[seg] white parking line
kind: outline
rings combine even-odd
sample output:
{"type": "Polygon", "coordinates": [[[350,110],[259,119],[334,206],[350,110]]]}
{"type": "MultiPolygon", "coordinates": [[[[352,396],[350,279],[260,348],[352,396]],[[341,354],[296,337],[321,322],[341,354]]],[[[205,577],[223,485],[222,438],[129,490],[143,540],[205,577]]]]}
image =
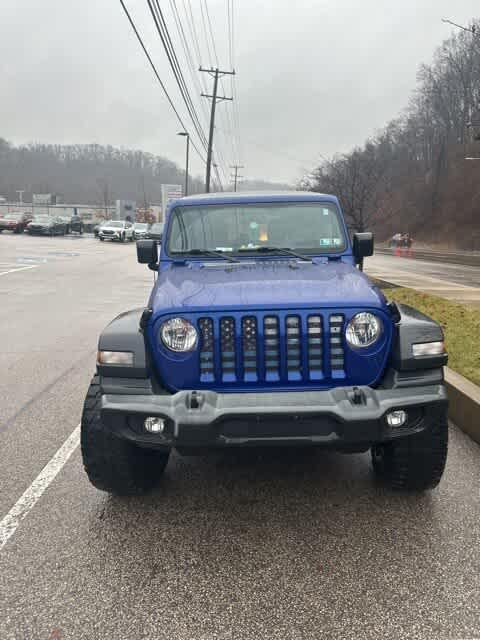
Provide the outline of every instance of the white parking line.
{"type": "Polygon", "coordinates": [[[80,440],[80,425],[78,425],[36,478],[2,520],[0,523],[0,552],[12,535],[13,536],[21,522],[25,518],[54,479],[66,463],[79,444],[80,440]]]}
{"type": "Polygon", "coordinates": [[[6,271],[2,271],[0,272],[0,276],[5,275],[19,271],[21,271],[31,269],[38,268],[38,265],[30,265],[28,266],[23,266],[14,268],[6,271]]]}

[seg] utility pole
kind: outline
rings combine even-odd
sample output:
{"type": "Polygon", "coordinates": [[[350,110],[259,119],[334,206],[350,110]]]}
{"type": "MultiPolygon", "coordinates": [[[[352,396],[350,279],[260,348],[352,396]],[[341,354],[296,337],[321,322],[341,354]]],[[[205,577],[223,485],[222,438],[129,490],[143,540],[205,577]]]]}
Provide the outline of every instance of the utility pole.
{"type": "Polygon", "coordinates": [[[231,165],[230,169],[231,168],[234,169],[234,174],[232,178],[234,182],[234,189],[235,193],[237,191],[237,187],[238,179],[244,177],[238,174],[239,169],[243,169],[245,167],[242,165],[231,165]]]}
{"type": "Polygon", "coordinates": [[[190,136],[188,132],[180,132],[176,135],[178,135],[186,138],[186,150],[185,173],[185,184],[184,195],[186,196],[188,195],[189,175],[189,152],[190,140],[190,136]]]}
{"type": "Polygon", "coordinates": [[[216,103],[218,102],[227,100],[232,101],[233,97],[218,96],[218,80],[225,75],[235,75],[235,71],[223,71],[216,68],[212,68],[208,69],[200,67],[199,71],[208,73],[210,75],[214,78],[213,94],[206,94],[202,93],[201,95],[212,100],[211,108],[210,123],[208,146],[206,168],[206,174],[205,189],[206,193],[210,193],[210,183],[212,159],[213,140],[215,124],[215,117],[216,103]]]}

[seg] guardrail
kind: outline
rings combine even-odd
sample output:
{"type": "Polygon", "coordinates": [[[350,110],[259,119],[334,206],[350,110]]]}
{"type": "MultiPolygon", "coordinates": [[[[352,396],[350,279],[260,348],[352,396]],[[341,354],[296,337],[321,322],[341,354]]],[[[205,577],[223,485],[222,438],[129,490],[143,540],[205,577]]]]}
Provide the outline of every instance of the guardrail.
{"type": "MultiPolygon", "coordinates": [[[[450,263],[468,266],[480,266],[480,253],[476,252],[461,252],[441,251],[418,249],[411,249],[408,255],[410,258],[428,261],[450,263]]],[[[376,247],[375,252],[379,254],[388,255],[395,255],[396,249],[394,248],[382,247],[376,247]]]]}

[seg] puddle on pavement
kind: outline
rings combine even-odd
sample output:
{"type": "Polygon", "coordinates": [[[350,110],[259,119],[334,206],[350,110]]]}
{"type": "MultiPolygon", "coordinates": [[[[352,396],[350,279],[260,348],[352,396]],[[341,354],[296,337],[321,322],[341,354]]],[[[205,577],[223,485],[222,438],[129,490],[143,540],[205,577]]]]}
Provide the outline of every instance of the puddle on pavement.
{"type": "Polygon", "coordinates": [[[48,262],[48,258],[42,257],[21,256],[16,258],[16,262],[22,264],[39,264],[46,263],[48,262]]]}

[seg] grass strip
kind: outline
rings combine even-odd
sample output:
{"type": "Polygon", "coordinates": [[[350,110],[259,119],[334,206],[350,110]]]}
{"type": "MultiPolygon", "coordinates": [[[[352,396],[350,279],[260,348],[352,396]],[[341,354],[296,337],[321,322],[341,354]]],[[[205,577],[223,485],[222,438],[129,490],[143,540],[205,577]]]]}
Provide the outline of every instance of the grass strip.
{"type": "Polygon", "coordinates": [[[449,367],[478,385],[480,385],[480,311],[447,300],[437,296],[427,294],[403,287],[385,287],[385,295],[396,302],[410,305],[435,320],[443,327],[447,349],[449,356],[449,367]]]}

